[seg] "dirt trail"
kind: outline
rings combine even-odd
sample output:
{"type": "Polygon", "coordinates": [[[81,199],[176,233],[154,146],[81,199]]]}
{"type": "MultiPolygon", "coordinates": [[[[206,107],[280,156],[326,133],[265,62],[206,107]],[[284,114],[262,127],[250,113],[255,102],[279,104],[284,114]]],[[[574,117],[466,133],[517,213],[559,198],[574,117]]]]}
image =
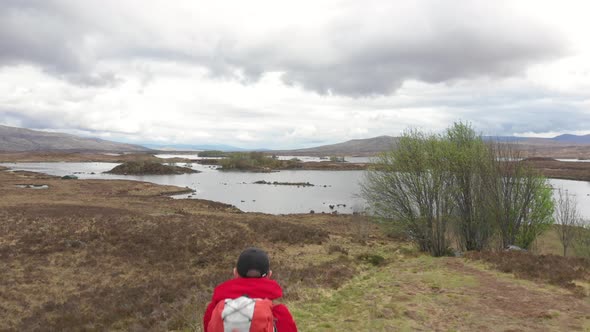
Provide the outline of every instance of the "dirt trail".
{"type": "Polygon", "coordinates": [[[478,282],[478,286],[461,289],[462,294],[476,300],[464,303],[463,310],[479,316],[482,324],[492,330],[505,326],[512,321],[519,322],[514,328],[506,328],[502,331],[515,331],[530,330],[541,331],[545,330],[568,331],[582,331],[590,329],[590,299],[577,297],[567,290],[543,284],[516,280],[510,275],[478,268],[457,259],[445,259],[444,266],[449,269],[463,275],[470,275],[476,278],[478,282]]]}

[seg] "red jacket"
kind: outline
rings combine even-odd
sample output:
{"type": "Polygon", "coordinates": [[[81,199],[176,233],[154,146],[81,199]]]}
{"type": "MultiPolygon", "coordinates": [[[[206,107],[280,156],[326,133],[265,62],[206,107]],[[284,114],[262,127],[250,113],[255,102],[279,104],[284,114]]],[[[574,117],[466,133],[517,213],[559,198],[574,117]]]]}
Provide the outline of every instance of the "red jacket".
{"type": "MultiPolygon", "coordinates": [[[[204,332],[207,332],[208,325],[213,311],[219,301],[230,298],[235,298],[246,295],[252,298],[264,298],[274,300],[282,297],[282,289],[276,281],[266,278],[236,278],[227,281],[217,286],[214,291],[212,299],[207,308],[203,318],[204,328],[204,332]]],[[[292,316],[286,306],[282,304],[273,305],[273,315],[276,320],[276,327],[278,332],[297,332],[297,328],[292,316]]]]}

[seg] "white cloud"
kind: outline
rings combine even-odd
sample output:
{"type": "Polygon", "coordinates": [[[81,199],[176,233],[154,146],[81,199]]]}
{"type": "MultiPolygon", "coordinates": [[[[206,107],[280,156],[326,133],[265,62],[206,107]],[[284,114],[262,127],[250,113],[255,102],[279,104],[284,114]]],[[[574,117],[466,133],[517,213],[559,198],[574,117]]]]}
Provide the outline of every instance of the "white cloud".
{"type": "Polygon", "coordinates": [[[220,143],[249,147],[289,148],[386,134],[395,136],[408,127],[437,131],[457,120],[471,121],[483,133],[495,135],[582,132],[590,126],[590,41],[585,37],[590,25],[586,17],[588,5],[581,1],[564,4],[540,1],[466,1],[446,2],[422,0],[405,3],[382,1],[308,1],[287,3],[274,1],[216,2],[113,1],[94,3],[59,0],[45,2],[8,0],[0,10],[0,123],[40,129],[56,130],[142,142],[211,144],[220,143]]]}

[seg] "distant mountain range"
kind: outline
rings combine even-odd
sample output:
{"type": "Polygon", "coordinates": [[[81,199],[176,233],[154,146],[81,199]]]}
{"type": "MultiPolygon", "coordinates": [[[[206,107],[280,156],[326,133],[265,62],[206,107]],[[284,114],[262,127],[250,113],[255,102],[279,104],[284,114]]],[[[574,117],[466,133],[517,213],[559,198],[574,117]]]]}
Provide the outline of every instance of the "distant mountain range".
{"type": "MultiPolygon", "coordinates": [[[[279,154],[306,155],[324,156],[329,155],[348,155],[369,156],[389,149],[396,144],[398,138],[390,136],[381,136],[373,138],[351,140],[342,143],[327,145],[304,149],[273,151],[279,154]]],[[[565,149],[572,146],[581,147],[585,149],[590,147],[590,135],[581,136],[566,134],[551,138],[538,138],[526,137],[504,136],[487,136],[483,139],[518,143],[526,150],[533,150],[543,153],[547,150],[546,154],[559,153],[556,149],[565,149]]],[[[566,152],[575,156],[577,153],[566,152]]]]}
{"type": "Polygon", "coordinates": [[[378,137],[363,139],[357,139],[351,140],[341,143],[327,145],[311,148],[290,150],[274,151],[274,152],[282,154],[305,155],[319,155],[323,156],[330,155],[348,155],[369,156],[390,149],[397,142],[398,138],[390,136],[380,136],[378,137]]]}
{"type": "Polygon", "coordinates": [[[554,141],[566,143],[581,144],[590,144],[590,134],[581,136],[568,134],[565,134],[552,138],[553,142],[554,141]]]}
{"type": "MultiPolygon", "coordinates": [[[[244,149],[228,145],[209,145],[187,144],[162,145],[156,144],[146,144],[147,147],[136,145],[116,142],[94,138],[86,138],[68,134],[39,131],[0,125],[0,151],[98,151],[121,152],[135,152],[159,150],[164,151],[187,151],[210,150],[233,151],[264,151],[287,155],[314,155],[318,156],[337,155],[369,156],[389,149],[396,144],[398,137],[382,136],[364,139],[355,139],[340,143],[320,146],[311,148],[288,150],[244,149]]],[[[495,137],[485,137],[489,139],[518,142],[525,149],[541,154],[545,154],[586,155],[586,150],[590,150],[590,135],[579,136],[569,134],[565,134],[552,138],[538,138],[505,136],[495,137]]]]}
{"type": "Polygon", "coordinates": [[[550,143],[548,144],[555,143],[572,144],[579,145],[590,144],[590,135],[582,135],[584,136],[568,134],[564,134],[551,138],[542,138],[526,137],[504,136],[495,137],[493,136],[486,136],[485,139],[494,139],[502,141],[512,141],[530,143],[550,143]]]}
{"type": "Polygon", "coordinates": [[[8,152],[27,151],[98,151],[121,152],[132,152],[149,151],[150,149],[142,146],[115,142],[94,138],[86,138],[68,134],[47,132],[6,126],[0,125],[0,151],[8,152]]]}
{"type": "MultiPolygon", "coordinates": [[[[239,148],[234,146],[220,144],[218,145],[213,144],[209,145],[202,145],[180,144],[153,144],[145,144],[143,145],[154,150],[167,151],[204,151],[208,150],[227,151],[246,151],[246,149],[239,148]]],[[[262,151],[261,149],[256,151],[262,151]]]]}

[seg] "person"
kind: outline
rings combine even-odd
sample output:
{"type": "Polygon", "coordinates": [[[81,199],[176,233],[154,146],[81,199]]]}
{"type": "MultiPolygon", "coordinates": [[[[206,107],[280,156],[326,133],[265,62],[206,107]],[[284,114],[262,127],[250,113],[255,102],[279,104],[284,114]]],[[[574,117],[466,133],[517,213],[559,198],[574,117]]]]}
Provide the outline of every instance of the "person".
{"type": "MultiPolygon", "coordinates": [[[[208,305],[203,318],[204,331],[208,332],[210,322],[215,309],[218,303],[227,299],[235,299],[244,296],[254,299],[262,299],[275,300],[282,297],[282,289],[276,281],[271,279],[272,273],[270,269],[270,261],[266,252],[261,249],[252,247],[246,249],[240,254],[235,267],[233,270],[234,278],[218,285],[214,290],[211,301],[208,305]]],[[[272,314],[274,321],[274,326],[277,332],[296,332],[297,328],[294,320],[287,307],[283,304],[276,304],[272,303],[272,314]]]]}

